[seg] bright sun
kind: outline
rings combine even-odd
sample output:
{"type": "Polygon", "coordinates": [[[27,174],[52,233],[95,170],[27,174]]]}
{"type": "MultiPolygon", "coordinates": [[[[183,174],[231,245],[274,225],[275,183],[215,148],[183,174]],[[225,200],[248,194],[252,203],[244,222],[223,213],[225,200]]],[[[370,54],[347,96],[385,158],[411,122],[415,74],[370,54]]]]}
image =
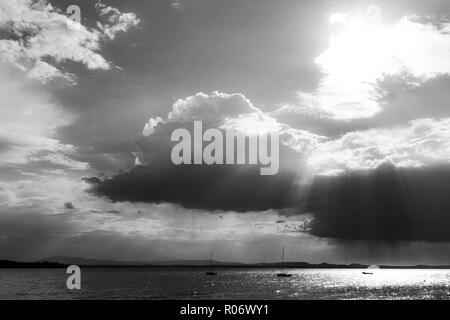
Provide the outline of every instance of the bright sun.
{"type": "Polygon", "coordinates": [[[438,50],[444,50],[449,48],[441,48],[443,42],[437,28],[430,24],[425,24],[415,21],[415,17],[407,16],[392,24],[383,24],[381,18],[381,10],[375,6],[370,6],[364,15],[352,16],[340,13],[330,15],[329,22],[331,29],[328,48],[314,60],[320,68],[323,74],[319,87],[313,94],[305,93],[300,93],[298,98],[314,112],[337,119],[348,120],[372,116],[381,110],[376,98],[376,84],[387,75],[397,75],[407,72],[419,79],[426,79],[440,72],[439,66],[441,61],[431,62],[423,58],[426,53],[420,43],[424,41],[429,43],[438,50]]]}

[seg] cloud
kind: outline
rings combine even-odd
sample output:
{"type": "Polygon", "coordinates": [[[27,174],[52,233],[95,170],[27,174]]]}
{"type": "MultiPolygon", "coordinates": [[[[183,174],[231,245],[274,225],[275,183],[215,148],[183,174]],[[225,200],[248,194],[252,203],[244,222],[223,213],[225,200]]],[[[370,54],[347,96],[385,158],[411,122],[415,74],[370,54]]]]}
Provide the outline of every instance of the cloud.
{"type": "Polygon", "coordinates": [[[282,127],[275,119],[265,115],[262,111],[253,105],[250,100],[240,93],[235,93],[231,94],[215,91],[210,94],[200,92],[192,96],[189,96],[184,99],[178,99],[173,105],[172,109],[164,120],[160,117],[150,119],[144,130],[143,134],[147,136],[151,134],[155,126],[159,123],[189,123],[197,120],[201,120],[207,122],[212,126],[221,128],[232,127],[243,132],[247,128],[239,124],[245,121],[251,121],[255,128],[261,128],[263,132],[272,131],[279,131],[282,127]]]}
{"type": "Polygon", "coordinates": [[[278,209],[292,206],[291,192],[296,186],[296,176],[289,172],[281,172],[274,176],[261,176],[259,167],[220,165],[194,165],[176,166],[171,164],[163,166],[153,164],[143,167],[137,167],[129,171],[114,176],[104,180],[96,179],[85,180],[92,184],[91,192],[96,195],[105,197],[114,201],[123,202],[127,201],[134,202],[160,203],[168,202],[177,204],[187,208],[192,208],[208,210],[228,210],[241,212],[250,211],[261,211],[271,209],[278,209]]]}
{"type": "Polygon", "coordinates": [[[68,61],[72,61],[80,63],[92,70],[106,70],[110,68],[110,63],[99,53],[101,40],[105,37],[112,39],[118,31],[125,32],[131,27],[137,25],[138,21],[133,13],[123,14],[115,8],[107,7],[100,7],[101,14],[108,16],[108,24],[104,25],[99,24],[100,29],[90,29],[70,19],[46,1],[19,0],[13,2],[6,0],[0,0],[0,30],[6,34],[6,38],[0,41],[0,57],[28,74],[29,77],[46,83],[54,79],[66,80],[70,83],[74,83],[75,79],[73,75],[57,67],[56,64],[68,61]],[[48,63],[50,59],[53,64],[48,63]]]}
{"type": "Polygon", "coordinates": [[[383,109],[379,102],[380,93],[377,89],[378,82],[387,76],[406,75],[402,80],[410,87],[420,86],[430,80],[440,76],[450,74],[450,38],[449,34],[450,22],[429,18],[425,19],[417,16],[406,16],[392,24],[384,24],[381,20],[379,7],[371,7],[365,16],[351,16],[338,13],[330,15],[329,21],[331,30],[331,34],[328,48],[317,57],[315,61],[323,74],[320,80],[320,84],[314,92],[298,92],[298,104],[291,104],[283,106],[277,113],[296,112],[327,118],[342,120],[349,120],[372,117],[383,109]]]}
{"type": "Polygon", "coordinates": [[[50,96],[39,88],[31,86],[19,76],[17,82],[15,71],[0,61],[0,95],[2,99],[0,126],[0,169],[5,170],[11,170],[34,166],[34,173],[38,172],[40,168],[47,166],[72,170],[84,170],[88,168],[88,164],[71,158],[77,151],[77,146],[63,143],[54,136],[58,129],[73,122],[76,118],[71,113],[60,109],[52,100],[50,96]]]}
{"type": "Polygon", "coordinates": [[[64,204],[64,208],[69,210],[73,210],[76,209],[72,202],[67,202],[64,204]]]}
{"type": "Polygon", "coordinates": [[[180,0],[172,0],[171,3],[171,8],[174,10],[183,10],[184,8],[183,2],[180,0]]]}
{"type": "Polygon", "coordinates": [[[408,125],[389,128],[372,129],[363,131],[356,131],[348,133],[336,140],[331,140],[318,145],[307,161],[308,167],[316,173],[325,175],[336,174],[351,170],[359,170],[374,169],[383,164],[390,164],[400,167],[418,167],[450,162],[450,117],[442,119],[419,119],[411,121],[408,125]]]}
{"type": "Polygon", "coordinates": [[[229,94],[215,91],[210,94],[201,93],[176,101],[166,118],[151,118],[145,127],[143,133],[144,137],[134,144],[139,150],[135,152],[137,167],[106,179],[90,179],[93,193],[115,201],[125,201],[159,203],[164,202],[176,203],[185,207],[210,210],[259,211],[270,209],[278,209],[292,206],[295,197],[291,198],[292,193],[298,187],[299,169],[305,156],[312,146],[323,140],[323,137],[289,127],[272,118],[253,105],[244,95],[239,93],[229,94]],[[261,176],[258,165],[173,165],[170,156],[173,144],[170,137],[174,129],[184,128],[192,132],[194,120],[202,120],[204,130],[208,128],[233,129],[249,135],[273,131],[279,132],[282,144],[280,148],[280,172],[274,176],[261,176]]]}
{"type": "MultiPolygon", "coordinates": [[[[258,239],[271,238],[272,245],[283,237],[292,238],[292,230],[303,222],[296,217],[286,217],[288,224],[281,226],[273,223],[278,217],[278,213],[272,210],[245,213],[227,212],[220,217],[207,211],[186,209],[172,204],[122,203],[115,203],[89,195],[83,191],[82,184],[63,177],[49,184],[47,179],[42,179],[39,183],[19,182],[0,184],[0,255],[4,258],[25,260],[42,258],[55,255],[94,257],[107,257],[122,260],[149,260],[189,258],[201,258],[213,245],[222,246],[235,246],[238,250],[244,243],[258,239]]],[[[227,259],[236,260],[240,259],[235,253],[227,259]]]]}
{"type": "Polygon", "coordinates": [[[143,135],[145,136],[149,136],[153,134],[155,131],[155,127],[160,123],[162,123],[162,119],[161,117],[157,117],[155,118],[151,118],[145,126],[143,131],[143,135]]]}
{"type": "Polygon", "coordinates": [[[390,241],[450,241],[450,201],[448,195],[448,190],[450,186],[450,169],[448,165],[423,168],[396,168],[392,166],[385,165],[376,170],[352,172],[336,177],[325,177],[317,178],[310,194],[307,209],[315,213],[310,228],[311,233],[317,236],[351,240],[390,241]]]}
{"type": "Polygon", "coordinates": [[[116,8],[109,6],[107,6],[99,2],[97,2],[95,6],[99,11],[101,16],[106,18],[108,22],[104,24],[97,22],[98,27],[109,39],[113,40],[118,32],[127,32],[130,28],[138,26],[140,22],[140,18],[139,20],[134,13],[123,13],[116,8]]]}
{"type": "Polygon", "coordinates": [[[238,93],[230,94],[214,91],[210,95],[200,92],[193,96],[190,96],[184,99],[180,99],[173,105],[173,109],[168,115],[168,120],[171,122],[188,122],[196,119],[209,120],[220,122],[228,118],[234,118],[238,116],[255,112],[261,114],[260,110],[253,105],[250,100],[246,98],[243,94],[238,93]]]}
{"type": "Polygon", "coordinates": [[[46,84],[55,79],[58,79],[64,81],[69,84],[74,84],[75,75],[66,73],[63,73],[55,67],[45,62],[38,60],[33,68],[29,71],[28,76],[29,78],[34,79],[40,81],[45,84],[46,84]]]}
{"type": "Polygon", "coordinates": [[[158,124],[181,123],[179,124],[191,123],[196,120],[204,121],[209,126],[224,129],[231,129],[242,132],[247,135],[258,135],[270,132],[277,132],[280,136],[281,142],[298,151],[304,152],[319,141],[323,141],[324,137],[302,130],[295,129],[285,124],[279,122],[274,118],[266,114],[252,104],[250,100],[241,93],[236,93],[230,94],[217,91],[213,91],[212,93],[208,94],[201,92],[176,101],[165,119],[159,117],[155,118],[151,118],[144,128],[143,135],[147,136],[151,135],[158,124]]]}

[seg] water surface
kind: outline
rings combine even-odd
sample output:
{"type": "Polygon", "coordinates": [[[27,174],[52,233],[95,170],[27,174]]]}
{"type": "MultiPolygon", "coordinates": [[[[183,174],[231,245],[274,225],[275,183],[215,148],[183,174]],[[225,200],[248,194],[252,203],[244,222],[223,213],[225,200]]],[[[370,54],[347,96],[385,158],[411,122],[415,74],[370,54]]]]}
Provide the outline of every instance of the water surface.
{"type": "Polygon", "coordinates": [[[219,274],[215,276],[206,276],[203,269],[128,269],[124,268],[116,269],[82,269],[81,290],[73,291],[66,289],[67,274],[64,269],[0,269],[0,299],[448,299],[450,295],[450,270],[415,270],[407,269],[385,270],[376,270],[373,275],[364,275],[361,269],[292,269],[283,271],[293,274],[291,278],[277,278],[276,273],[282,271],[275,269],[228,269],[216,270],[219,274]]]}

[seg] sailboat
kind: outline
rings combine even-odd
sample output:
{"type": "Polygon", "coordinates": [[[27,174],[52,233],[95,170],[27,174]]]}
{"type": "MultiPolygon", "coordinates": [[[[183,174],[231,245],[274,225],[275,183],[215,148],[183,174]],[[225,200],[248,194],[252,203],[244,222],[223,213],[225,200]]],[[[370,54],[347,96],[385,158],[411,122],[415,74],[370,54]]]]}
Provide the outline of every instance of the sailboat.
{"type": "Polygon", "coordinates": [[[206,272],[204,273],[209,276],[213,276],[218,274],[217,272],[213,272],[211,269],[212,265],[213,251],[211,251],[210,262],[209,266],[209,270],[206,272]]]}
{"type": "MultiPolygon", "coordinates": [[[[290,277],[293,275],[286,273],[277,273],[277,277],[290,277]]],[[[282,254],[282,268],[284,268],[284,256],[285,248],[283,245],[282,254]]]]}

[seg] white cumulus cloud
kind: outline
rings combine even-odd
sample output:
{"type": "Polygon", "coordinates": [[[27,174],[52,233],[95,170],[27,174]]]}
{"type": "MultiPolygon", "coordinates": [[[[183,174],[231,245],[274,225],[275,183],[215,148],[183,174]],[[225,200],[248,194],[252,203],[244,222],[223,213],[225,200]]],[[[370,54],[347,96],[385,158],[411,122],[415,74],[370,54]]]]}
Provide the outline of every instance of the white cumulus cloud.
{"type": "Polygon", "coordinates": [[[97,22],[98,27],[105,35],[111,39],[111,40],[115,38],[116,34],[120,32],[127,32],[130,28],[135,27],[139,25],[140,21],[134,13],[123,13],[116,8],[102,4],[101,2],[96,3],[96,8],[100,11],[100,15],[106,18],[108,22],[106,23],[97,22]]]}
{"type": "Polygon", "coordinates": [[[374,169],[383,164],[390,164],[400,167],[417,167],[450,162],[450,118],[434,119],[412,120],[408,125],[392,128],[373,129],[348,133],[336,140],[331,140],[318,145],[308,160],[308,167],[318,174],[330,175],[337,174],[350,170],[361,170],[374,169]]]}
{"type": "Polygon", "coordinates": [[[75,77],[59,68],[57,64],[66,61],[72,61],[80,63],[92,70],[106,70],[110,68],[110,63],[99,52],[101,48],[101,42],[105,37],[112,39],[117,32],[121,31],[125,32],[132,26],[136,26],[139,21],[134,14],[123,14],[115,8],[108,7],[106,12],[101,15],[111,13],[108,24],[99,29],[94,28],[90,29],[70,19],[64,14],[46,1],[20,0],[13,1],[5,0],[0,0],[0,30],[7,36],[0,40],[0,56],[3,60],[12,64],[26,72],[30,78],[37,79],[45,83],[53,79],[63,79],[73,82],[75,77]]]}
{"type": "Polygon", "coordinates": [[[280,136],[281,142],[297,151],[303,151],[325,138],[309,132],[293,128],[266,114],[258,108],[254,106],[250,100],[240,93],[235,93],[231,94],[215,91],[208,94],[200,92],[194,95],[176,101],[165,119],[159,117],[155,118],[151,118],[145,126],[143,133],[146,136],[153,134],[156,126],[159,124],[172,123],[187,123],[199,120],[207,122],[209,125],[224,129],[231,129],[242,132],[247,135],[255,135],[264,134],[268,132],[277,132],[280,136]]]}

